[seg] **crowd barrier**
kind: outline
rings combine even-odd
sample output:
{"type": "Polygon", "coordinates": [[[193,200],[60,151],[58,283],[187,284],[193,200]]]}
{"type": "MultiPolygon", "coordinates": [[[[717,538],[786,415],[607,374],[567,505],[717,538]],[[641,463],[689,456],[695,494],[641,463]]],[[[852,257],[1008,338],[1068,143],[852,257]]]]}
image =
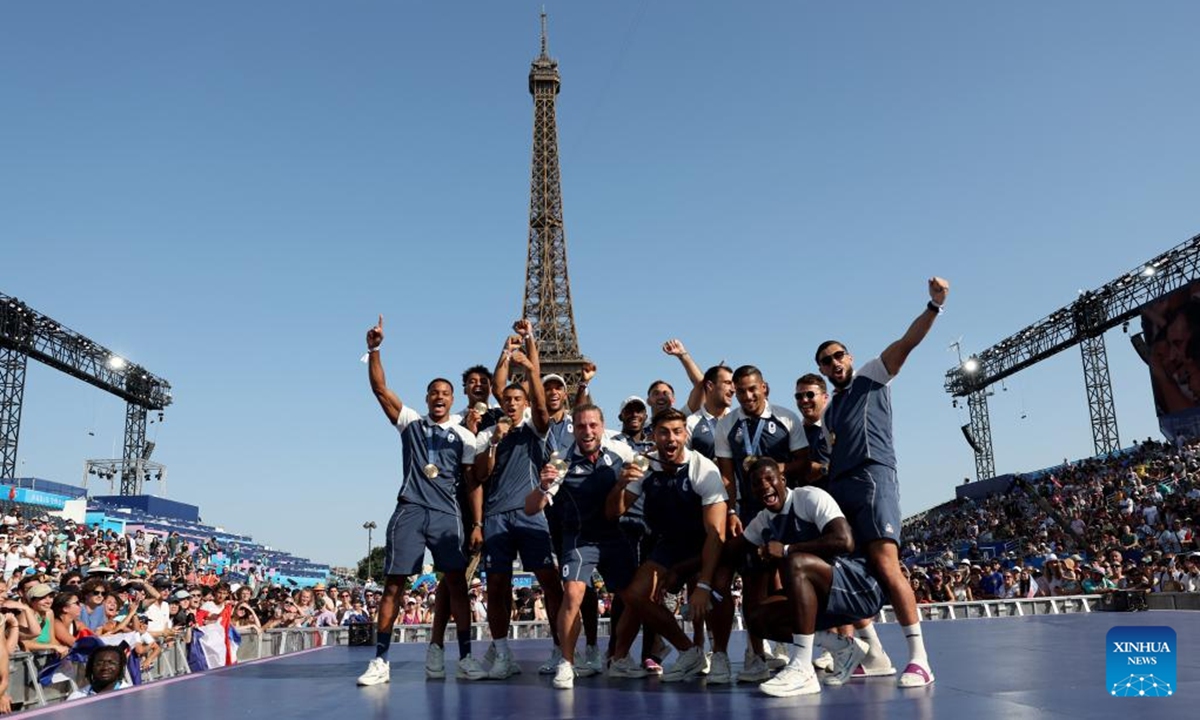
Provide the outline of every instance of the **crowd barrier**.
{"type": "MultiPolygon", "coordinates": [[[[1100,608],[1102,595],[1081,595],[1075,596],[922,604],[917,606],[922,621],[1015,617],[1034,615],[1089,613],[1100,608]]],[[[240,663],[301,651],[325,645],[343,645],[351,643],[352,627],[333,627],[329,628],[288,628],[243,633],[237,656],[240,663]]],[[[37,682],[37,673],[53,655],[51,653],[15,653],[10,660],[9,694],[15,709],[43,706],[64,700],[82,681],[81,677],[65,682],[43,686],[37,682]]],[[[190,673],[184,643],[168,640],[153,667],[143,674],[143,682],[149,682],[190,673]]],[[[540,621],[514,621],[510,628],[510,639],[542,639],[550,637],[549,623],[540,621]]],[[[394,643],[427,643],[431,636],[431,625],[398,625],[393,632],[394,643]]],[[[472,641],[491,640],[486,623],[475,623],[472,628],[472,641]]],[[[886,605],[875,619],[880,623],[896,623],[895,611],[886,605]]],[[[600,636],[609,635],[609,618],[600,618],[600,636]]],[[[455,630],[453,623],[447,628],[446,642],[453,642],[455,630]]],[[[743,629],[742,617],[739,613],[735,618],[735,629],[743,629]]],[[[690,634],[690,623],[684,621],[684,630],[690,634]]],[[[374,635],[366,635],[370,645],[374,635]]]]}
{"type": "MultiPolygon", "coordinates": [[[[83,682],[82,667],[77,668],[76,676],[66,681],[43,686],[37,681],[39,671],[54,657],[54,653],[40,652],[35,653],[19,652],[11,656],[9,666],[9,687],[8,691],[14,710],[45,706],[62,701],[83,682]]],[[[244,662],[281,655],[330,644],[348,644],[349,627],[327,628],[291,628],[244,632],[237,653],[238,662],[244,662]]],[[[191,673],[188,663],[185,643],[172,640],[163,643],[163,650],[151,668],[143,673],[143,683],[191,673]]]]}

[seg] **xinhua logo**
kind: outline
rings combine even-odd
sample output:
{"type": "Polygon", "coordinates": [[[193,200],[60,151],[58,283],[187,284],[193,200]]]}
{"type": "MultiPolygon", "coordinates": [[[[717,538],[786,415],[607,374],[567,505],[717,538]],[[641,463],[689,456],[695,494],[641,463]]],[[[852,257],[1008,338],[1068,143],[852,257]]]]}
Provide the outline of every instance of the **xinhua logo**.
{"type": "Polygon", "coordinates": [[[1174,695],[1176,687],[1176,633],[1172,628],[1163,626],[1147,626],[1143,627],[1119,626],[1111,628],[1106,637],[1106,682],[1109,695],[1117,697],[1169,697],[1174,695]]]}

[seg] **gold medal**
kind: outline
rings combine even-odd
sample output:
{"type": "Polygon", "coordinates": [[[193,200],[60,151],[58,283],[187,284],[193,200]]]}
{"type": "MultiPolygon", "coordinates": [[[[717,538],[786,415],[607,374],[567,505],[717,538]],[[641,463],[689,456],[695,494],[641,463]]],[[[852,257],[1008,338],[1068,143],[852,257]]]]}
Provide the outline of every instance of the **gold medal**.
{"type": "Polygon", "coordinates": [[[550,460],[550,464],[554,469],[560,479],[564,477],[569,467],[565,461],[558,457],[554,457],[550,460]]]}
{"type": "Polygon", "coordinates": [[[744,459],[743,464],[742,463],[744,472],[749,473],[754,464],[759,460],[758,456],[753,455],[749,455],[744,459]]]}
{"type": "Polygon", "coordinates": [[[432,463],[428,463],[422,469],[424,474],[428,479],[432,480],[438,477],[439,473],[437,466],[432,463]]]}
{"type": "Polygon", "coordinates": [[[643,473],[644,473],[650,468],[650,459],[645,455],[640,453],[635,455],[631,463],[643,473]]]}
{"type": "Polygon", "coordinates": [[[472,408],[475,412],[481,416],[485,415],[488,411],[488,406],[482,402],[478,402],[472,408]]]}

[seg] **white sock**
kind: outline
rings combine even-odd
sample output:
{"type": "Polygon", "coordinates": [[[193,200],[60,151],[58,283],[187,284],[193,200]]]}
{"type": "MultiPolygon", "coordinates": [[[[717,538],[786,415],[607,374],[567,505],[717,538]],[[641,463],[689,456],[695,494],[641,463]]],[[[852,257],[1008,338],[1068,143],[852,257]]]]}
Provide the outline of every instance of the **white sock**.
{"type": "Polygon", "coordinates": [[[858,638],[866,642],[869,646],[867,656],[872,658],[886,656],[879,639],[873,623],[855,631],[858,638]]]}
{"type": "Polygon", "coordinates": [[[812,663],[813,649],[815,638],[815,634],[793,634],[793,643],[796,647],[793,655],[790,661],[790,665],[796,665],[800,667],[810,667],[812,663]]]}
{"type": "Polygon", "coordinates": [[[508,655],[509,651],[507,643],[507,638],[503,638],[494,640],[497,655],[508,655]]]}
{"type": "Polygon", "coordinates": [[[928,661],[919,622],[919,621],[911,625],[902,627],[909,649],[910,655],[910,662],[918,663],[928,667],[928,661]]]}

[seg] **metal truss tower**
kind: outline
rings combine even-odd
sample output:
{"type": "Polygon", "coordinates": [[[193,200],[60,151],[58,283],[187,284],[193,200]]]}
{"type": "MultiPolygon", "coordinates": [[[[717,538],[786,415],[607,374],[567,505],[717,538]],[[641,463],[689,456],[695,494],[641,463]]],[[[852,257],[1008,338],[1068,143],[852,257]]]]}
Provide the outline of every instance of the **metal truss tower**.
{"type": "Polygon", "coordinates": [[[3,347],[0,350],[0,478],[16,478],[18,441],[27,362],[27,355],[13,348],[3,347]]]}
{"type": "Polygon", "coordinates": [[[543,374],[557,373],[566,378],[568,389],[572,393],[580,380],[583,361],[574,322],[569,283],[562,200],[555,103],[561,84],[557,63],[548,53],[545,11],[541,16],[541,53],[532,63],[527,83],[534,102],[534,118],[527,264],[522,316],[532,322],[538,343],[543,374]]]}
{"type": "Polygon", "coordinates": [[[992,440],[987,402],[987,391],[983,388],[967,394],[967,398],[970,418],[970,428],[975,444],[975,460],[977,475],[977,480],[984,480],[995,476],[992,440]]]}
{"type": "Polygon", "coordinates": [[[1103,333],[1083,339],[1080,344],[1083,363],[1084,378],[1096,454],[1110,453],[1120,449],[1120,445],[1115,408],[1107,360],[1105,339],[1103,333]]]}

